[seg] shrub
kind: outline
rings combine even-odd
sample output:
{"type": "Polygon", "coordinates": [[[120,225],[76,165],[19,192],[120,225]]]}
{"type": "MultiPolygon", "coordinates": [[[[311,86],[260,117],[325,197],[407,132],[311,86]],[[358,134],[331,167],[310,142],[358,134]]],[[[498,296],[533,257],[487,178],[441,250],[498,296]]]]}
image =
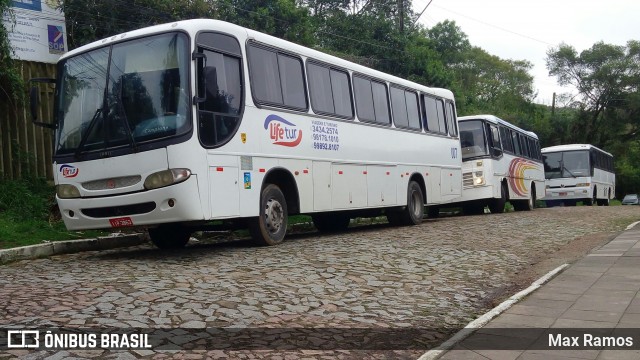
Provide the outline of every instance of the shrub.
{"type": "Polygon", "coordinates": [[[47,183],[45,179],[37,178],[27,178],[29,179],[12,180],[0,179],[0,213],[4,213],[7,217],[18,220],[25,220],[29,219],[38,220],[48,220],[49,216],[49,211],[53,202],[54,188],[47,183]]]}

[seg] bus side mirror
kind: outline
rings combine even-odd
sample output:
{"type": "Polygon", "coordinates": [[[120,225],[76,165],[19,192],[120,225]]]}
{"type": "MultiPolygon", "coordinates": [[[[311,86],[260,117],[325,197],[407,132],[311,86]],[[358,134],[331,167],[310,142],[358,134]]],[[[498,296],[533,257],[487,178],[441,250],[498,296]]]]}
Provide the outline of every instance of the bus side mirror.
{"type": "Polygon", "coordinates": [[[38,83],[55,84],[55,79],[45,78],[33,78],[28,82],[32,83],[29,94],[30,96],[30,109],[32,121],[33,124],[39,126],[51,129],[56,129],[56,124],[49,122],[44,122],[38,121],[39,105],[39,95],[40,91],[38,83]]]}
{"type": "Polygon", "coordinates": [[[501,148],[497,147],[493,147],[492,150],[493,154],[491,154],[495,157],[501,157],[503,153],[501,148]]]}

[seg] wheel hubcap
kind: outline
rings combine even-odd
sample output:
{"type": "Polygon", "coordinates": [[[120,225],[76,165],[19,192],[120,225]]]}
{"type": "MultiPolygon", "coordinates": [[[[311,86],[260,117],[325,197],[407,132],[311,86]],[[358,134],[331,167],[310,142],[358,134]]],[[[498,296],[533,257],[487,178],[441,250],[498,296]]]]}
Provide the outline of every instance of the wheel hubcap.
{"type": "Polygon", "coordinates": [[[283,224],[284,220],[284,213],[282,205],[278,201],[274,199],[270,199],[266,204],[265,209],[265,224],[270,233],[275,233],[279,231],[283,224]]]}
{"type": "Polygon", "coordinates": [[[420,214],[420,197],[418,192],[417,191],[413,191],[411,199],[412,201],[411,208],[412,206],[412,211],[415,217],[419,216],[420,214]]]}

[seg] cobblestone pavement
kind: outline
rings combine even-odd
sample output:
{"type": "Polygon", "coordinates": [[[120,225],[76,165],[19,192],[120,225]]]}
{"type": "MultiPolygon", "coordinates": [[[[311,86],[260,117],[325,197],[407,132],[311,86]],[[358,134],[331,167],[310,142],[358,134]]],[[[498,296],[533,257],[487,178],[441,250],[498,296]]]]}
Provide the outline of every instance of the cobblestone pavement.
{"type": "MultiPolygon", "coordinates": [[[[58,256],[0,266],[0,327],[34,328],[52,326],[95,328],[104,327],[129,328],[219,328],[223,327],[276,328],[316,327],[329,328],[429,328],[434,330],[432,341],[425,349],[445,340],[447,336],[490,308],[492,303],[515,293],[518,274],[554,254],[557,250],[579,237],[597,233],[616,233],[632,222],[640,219],[640,208],[616,206],[538,209],[528,212],[461,217],[448,217],[426,221],[420,226],[395,228],[384,225],[365,225],[337,235],[299,234],[291,236],[278,247],[251,247],[247,241],[216,243],[199,242],[179,251],[160,251],[150,246],[58,256]]],[[[0,358],[58,359],[63,358],[241,358],[297,359],[370,358],[417,358],[423,350],[385,351],[255,350],[132,351],[70,350],[34,352],[0,349],[0,358]]]]}

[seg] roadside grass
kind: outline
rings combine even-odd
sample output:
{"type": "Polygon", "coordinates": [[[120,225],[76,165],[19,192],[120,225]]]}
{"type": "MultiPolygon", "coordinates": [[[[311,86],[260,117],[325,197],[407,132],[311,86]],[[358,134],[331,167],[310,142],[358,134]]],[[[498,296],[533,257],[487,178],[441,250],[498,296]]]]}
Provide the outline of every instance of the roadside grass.
{"type": "Polygon", "coordinates": [[[66,230],[54,204],[54,197],[55,189],[43,179],[34,179],[12,180],[0,179],[0,249],[4,249],[37,244],[52,241],[68,240],[86,238],[91,238],[108,234],[101,231],[87,231],[75,232],[66,230]]]}

